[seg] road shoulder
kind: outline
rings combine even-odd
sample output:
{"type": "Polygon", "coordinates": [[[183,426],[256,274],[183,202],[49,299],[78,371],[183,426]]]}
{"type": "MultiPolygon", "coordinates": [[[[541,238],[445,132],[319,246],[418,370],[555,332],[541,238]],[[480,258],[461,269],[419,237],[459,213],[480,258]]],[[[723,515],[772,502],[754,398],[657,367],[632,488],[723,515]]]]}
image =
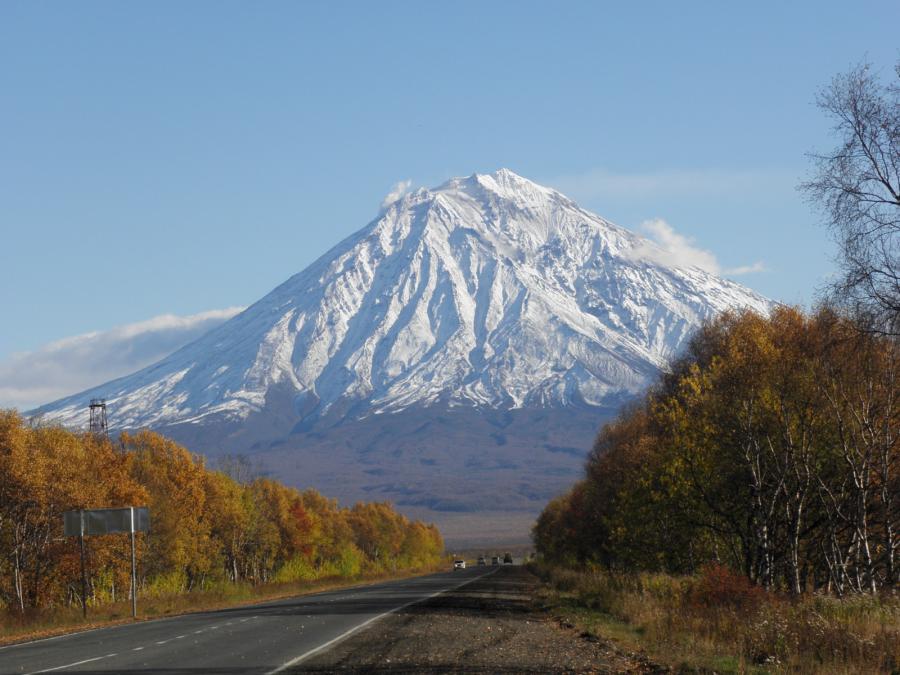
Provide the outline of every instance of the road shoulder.
{"type": "Polygon", "coordinates": [[[622,653],[615,645],[561,624],[533,601],[539,581],[522,566],[504,566],[495,573],[387,616],[364,630],[298,664],[291,672],[399,672],[403,673],[500,672],[642,673],[651,671],[646,663],[622,653]]]}

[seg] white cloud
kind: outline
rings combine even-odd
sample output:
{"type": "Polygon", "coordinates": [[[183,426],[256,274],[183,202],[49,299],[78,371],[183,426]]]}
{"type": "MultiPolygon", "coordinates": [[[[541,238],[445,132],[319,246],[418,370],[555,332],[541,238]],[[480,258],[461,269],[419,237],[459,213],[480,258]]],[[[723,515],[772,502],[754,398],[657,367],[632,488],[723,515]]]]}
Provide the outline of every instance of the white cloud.
{"type": "Polygon", "coordinates": [[[412,184],[412,180],[405,180],[395,183],[390,192],[386,195],[381,204],[382,209],[386,208],[399,199],[408,192],[412,184]]]}
{"type": "Polygon", "coordinates": [[[712,252],[696,247],[691,239],[675,232],[669,224],[660,218],[642,222],[640,229],[652,239],[652,243],[648,242],[636,247],[632,253],[637,258],[650,260],[671,267],[690,267],[695,266],[714,274],[720,274],[721,268],[715,256],[712,252]]]}
{"type": "Polygon", "coordinates": [[[731,268],[728,268],[723,272],[728,275],[735,276],[757,273],[767,271],[765,264],[761,261],[756,262],[748,265],[739,266],[731,268]]]}
{"type": "Polygon", "coordinates": [[[0,362],[0,407],[14,407],[25,410],[89,388],[110,380],[129,374],[161,359],[242,311],[238,306],[225,309],[209,311],[189,316],[162,315],[147,320],[110,329],[64,338],[45,345],[33,351],[14,354],[0,362]]]}
{"type": "MultiPolygon", "coordinates": [[[[743,169],[687,169],[681,168],[629,173],[615,172],[602,168],[595,168],[582,173],[559,176],[546,182],[575,199],[581,201],[610,201],[623,200],[629,203],[661,198],[666,199],[687,198],[692,200],[711,199],[761,194],[770,195],[788,190],[792,192],[797,179],[797,170],[782,168],[743,169]]],[[[735,276],[763,272],[767,269],[762,261],[730,267],[723,266],[712,252],[697,246],[692,239],[676,232],[667,222],[658,219],[644,222],[640,229],[653,241],[635,249],[633,256],[655,261],[668,266],[683,267],[696,266],[719,276],[735,276]]]]}
{"type": "Polygon", "coordinates": [[[635,247],[629,254],[632,259],[648,260],[669,267],[697,267],[715,275],[734,276],[764,271],[766,266],[761,262],[730,268],[724,268],[712,252],[697,246],[692,239],[676,232],[672,226],[662,219],[654,219],[642,222],[640,230],[651,239],[635,247]]]}

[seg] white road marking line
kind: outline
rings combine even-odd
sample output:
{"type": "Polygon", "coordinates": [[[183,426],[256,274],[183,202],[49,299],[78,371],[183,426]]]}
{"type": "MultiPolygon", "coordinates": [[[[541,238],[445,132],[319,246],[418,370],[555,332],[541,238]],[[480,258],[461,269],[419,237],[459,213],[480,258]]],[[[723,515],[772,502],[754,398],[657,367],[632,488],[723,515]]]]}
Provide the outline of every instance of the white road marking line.
{"type": "Polygon", "coordinates": [[[162,645],[166,644],[169,640],[164,640],[162,641],[157,641],[156,644],[158,645],[162,645]]]}
{"type": "Polygon", "coordinates": [[[38,675],[39,673],[43,673],[55,671],[76,666],[95,661],[102,660],[106,656],[99,656],[101,657],[96,657],[69,664],[64,665],[37,671],[33,671],[26,675],[38,675]]]}
{"type": "Polygon", "coordinates": [[[390,615],[408,607],[428,600],[441,594],[454,591],[472,582],[490,575],[496,572],[498,568],[452,587],[441,590],[416,600],[406,603],[367,620],[317,647],[310,650],[272,670],[263,675],[275,675],[302,662],[306,659],[327,649],[337,643],[384,617],[390,615]]]}
{"type": "MultiPolygon", "coordinates": [[[[75,631],[58,635],[4,645],[0,645],[0,651],[7,650],[12,650],[37,643],[62,640],[79,636],[89,633],[101,631],[114,631],[118,629],[126,629],[134,624],[119,624],[121,625],[103,626],[75,631]]],[[[173,616],[142,620],[143,625],[153,623],[178,620],[192,615],[214,613],[216,610],[202,610],[198,612],[187,612],[173,616]]],[[[293,597],[306,599],[317,598],[334,591],[323,591],[314,593],[301,593],[293,597]]],[[[370,587],[381,585],[388,582],[379,582],[378,581],[348,586],[346,590],[363,587],[367,593],[370,587]]],[[[267,604],[272,601],[263,600],[256,604],[267,604]]],[[[249,618],[257,620],[258,616],[254,616],[249,618]]]]}
{"type": "Polygon", "coordinates": [[[143,645],[132,649],[132,651],[139,651],[144,649],[143,645]]]}
{"type": "MultiPolygon", "coordinates": [[[[49,637],[41,638],[4,645],[0,645],[0,651],[5,650],[10,650],[31,645],[38,643],[68,639],[99,631],[111,631],[132,626],[134,624],[118,624],[120,625],[102,626],[69,632],[49,637]]],[[[177,616],[146,620],[141,622],[144,624],[175,620],[181,618],[186,615],[177,615],[177,616]]]]}
{"type": "MultiPolygon", "coordinates": [[[[4,645],[0,645],[0,651],[17,649],[38,643],[62,640],[78,637],[88,633],[103,631],[113,631],[130,628],[134,624],[119,624],[121,625],[103,626],[75,631],[58,635],[4,645]]],[[[174,621],[197,614],[206,614],[211,612],[205,610],[197,612],[187,612],[175,616],[144,620],[140,623],[144,625],[159,622],[174,621]]],[[[345,590],[364,587],[367,594],[371,588],[390,582],[373,582],[349,587],[345,590]]],[[[332,591],[305,594],[302,593],[295,597],[306,599],[317,598],[332,591]]],[[[260,616],[254,616],[248,619],[255,620],[260,616]]],[[[265,604],[270,601],[261,601],[260,604],[265,604]]],[[[35,671],[39,672],[51,672],[49,671],[35,671]]],[[[37,675],[29,673],[28,675],[37,675]]]]}
{"type": "Polygon", "coordinates": [[[178,636],[177,636],[173,639],[182,639],[186,636],[184,635],[180,635],[178,636]]]}

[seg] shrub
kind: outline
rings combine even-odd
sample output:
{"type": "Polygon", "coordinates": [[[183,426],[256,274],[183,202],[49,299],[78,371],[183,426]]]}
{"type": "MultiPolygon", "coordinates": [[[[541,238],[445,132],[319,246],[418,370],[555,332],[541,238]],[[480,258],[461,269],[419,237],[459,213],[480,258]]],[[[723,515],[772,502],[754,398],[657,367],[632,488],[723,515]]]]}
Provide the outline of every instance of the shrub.
{"type": "Polygon", "coordinates": [[[745,612],[755,612],[767,599],[768,593],[762,588],[755,585],[745,576],[717,563],[710,563],[703,567],[699,577],[695,583],[690,589],[688,597],[689,603],[695,606],[714,607],[726,607],[745,612]]]}
{"type": "Polygon", "coordinates": [[[313,565],[306,559],[298,557],[294,557],[283,564],[276,573],[273,580],[277,583],[289,583],[301,581],[308,581],[315,580],[319,576],[317,571],[313,565]]]}
{"type": "Polygon", "coordinates": [[[175,571],[158,575],[148,582],[143,590],[139,586],[139,594],[148,597],[159,597],[178,594],[184,592],[187,586],[186,578],[183,572],[179,571],[175,571]]]}

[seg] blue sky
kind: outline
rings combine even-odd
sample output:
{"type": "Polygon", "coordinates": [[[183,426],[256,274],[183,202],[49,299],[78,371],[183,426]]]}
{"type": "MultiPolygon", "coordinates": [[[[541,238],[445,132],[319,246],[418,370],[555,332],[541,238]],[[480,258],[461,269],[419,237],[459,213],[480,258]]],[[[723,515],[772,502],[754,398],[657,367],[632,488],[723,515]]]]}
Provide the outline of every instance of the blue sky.
{"type": "Polygon", "coordinates": [[[658,218],[714,255],[725,270],[761,262],[766,269],[738,280],[778,300],[808,304],[831,270],[831,244],[794,187],[809,168],[804,152],[832,145],[827,122],[813,104],[816,90],[863,57],[887,74],[898,57],[899,2],[722,3],[336,2],[51,3],[0,2],[0,300],[4,318],[0,339],[0,406],[17,399],[2,392],[4,362],[65,338],[171,315],[180,317],[249,304],[375,216],[382,197],[401,179],[429,187],[457,175],[506,168],[566,192],[582,205],[628,228],[658,218]]]}

